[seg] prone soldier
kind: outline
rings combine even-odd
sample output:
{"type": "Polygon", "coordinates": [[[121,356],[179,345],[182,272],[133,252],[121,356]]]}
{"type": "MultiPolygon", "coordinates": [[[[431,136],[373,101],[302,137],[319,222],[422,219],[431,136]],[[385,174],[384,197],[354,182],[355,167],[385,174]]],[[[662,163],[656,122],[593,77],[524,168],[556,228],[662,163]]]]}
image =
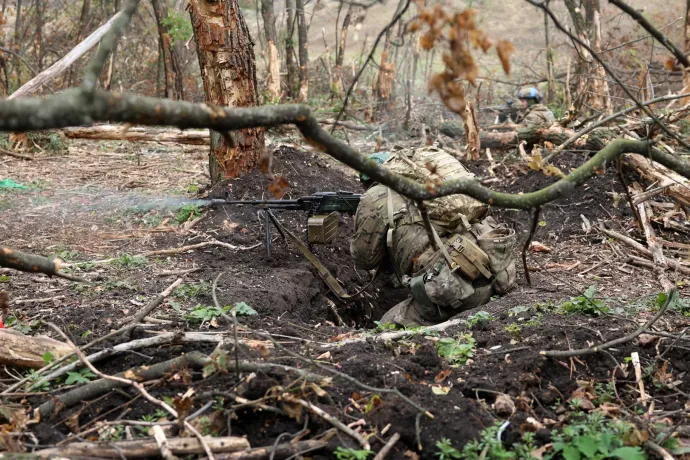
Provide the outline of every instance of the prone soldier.
{"type": "MultiPolygon", "coordinates": [[[[433,244],[427,231],[420,211],[415,204],[383,185],[367,183],[364,176],[364,182],[371,186],[361,197],[355,220],[356,232],[351,243],[351,254],[359,268],[370,270],[387,261],[405,286],[410,288],[410,297],[387,312],[380,321],[405,325],[427,325],[444,321],[461,311],[487,303],[493,295],[505,293],[514,286],[516,278],[514,248],[516,240],[514,230],[499,226],[491,217],[486,217],[488,206],[466,195],[453,195],[434,199],[424,203],[431,223],[433,244]]],[[[449,153],[437,147],[428,147],[392,150],[387,156],[380,153],[371,159],[387,166],[392,171],[419,182],[470,178],[474,176],[449,153]]]]}

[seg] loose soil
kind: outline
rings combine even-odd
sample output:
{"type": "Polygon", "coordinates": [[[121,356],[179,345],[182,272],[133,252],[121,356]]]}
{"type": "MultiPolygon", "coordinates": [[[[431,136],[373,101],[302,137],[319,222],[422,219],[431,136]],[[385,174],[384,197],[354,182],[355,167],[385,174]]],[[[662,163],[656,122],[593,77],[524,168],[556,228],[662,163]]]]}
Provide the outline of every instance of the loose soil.
{"type": "MultiPolygon", "coordinates": [[[[471,333],[477,344],[473,357],[463,366],[453,366],[438,356],[434,344],[439,336],[418,334],[390,343],[375,342],[372,330],[383,313],[408,295],[384,272],[363,295],[348,303],[336,299],[296,248],[271,229],[271,256],[266,255],[264,216],[253,206],[224,206],[205,210],[202,218],[190,229],[175,224],[176,209],[193,199],[204,183],[205,150],[191,147],[74,142],[65,156],[32,162],[2,159],[6,177],[33,187],[27,191],[0,192],[0,237],[7,246],[78,263],[217,240],[238,248],[210,247],[178,255],[149,257],[145,262],[86,265],[73,271],[93,282],[86,285],[15,272],[4,273],[1,286],[12,298],[10,314],[34,334],[54,335],[44,324],[53,321],[81,345],[116,328],[177,278],[176,270],[199,269],[184,276],[184,285],[197,287],[197,292],[178,290],[151,315],[168,323],[137,329],[132,338],[148,337],[152,331],[193,331],[232,332],[232,323],[222,318],[200,325],[184,318],[196,305],[213,305],[210,286],[218,274],[217,296],[221,306],[245,302],[259,314],[240,318],[239,337],[259,339],[251,330],[269,331],[287,350],[261,345],[238,348],[240,360],[278,363],[328,374],[288,354],[294,351],[370,386],[396,389],[434,415],[417,417],[419,412],[393,394],[362,389],[353,381],[336,378],[323,394],[303,384],[292,372],[258,372],[239,381],[234,371],[203,378],[200,372],[192,372],[187,383],[178,371],[146,387],[155,397],[176,396],[194,388],[192,413],[219,394],[225,393],[224,409],[210,408],[194,422],[209,433],[247,437],[253,447],[272,445],[278,436],[308,428],[307,439],[332,428],[320,418],[302,413],[270,396],[290,390],[367,435],[376,452],[395,431],[402,437],[388,458],[404,458],[408,450],[427,460],[434,458],[436,442],[448,437],[458,449],[498,420],[510,420],[503,439],[509,443],[518,440],[531,416],[547,426],[536,434],[539,445],[549,442],[549,431],[567,421],[567,401],[582,382],[615,382],[620,405],[638,406],[634,372],[613,371],[635,350],[651,373],[646,380],[658,413],[680,422],[690,386],[684,349],[664,341],[644,347],[635,341],[615,347],[610,353],[558,359],[541,356],[539,351],[585,347],[629,334],[650,317],[660,288],[653,273],[626,264],[611,251],[611,243],[594,230],[585,231],[582,221],[629,230],[634,224],[612,167],[574,194],[543,208],[536,238],[551,251],[527,254],[532,286],[527,285],[520,263],[517,288],[462,318],[484,309],[496,318],[477,327],[461,325],[443,331],[441,337],[471,333]],[[594,284],[615,315],[558,314],[555,307],[594,284]],[[231,392],[249,400],[262,399],[293,416],[246,407],[232,408],[231,392]],[[501,392],[518,402],[514,414],[500,414],[491,406],[501,392]],[[676,387],[653,386],[654,375],[662,368],[661,352],[676,387]],[[368,333],[368,340],[336,347],[336,341],[368,333]],[[449,388],[444,396],[432,392],[433,384],[449,388]],[[46,301],[23,303],[17,301],[53,297],[46,301]],[[616,208],[612,193],[621,197],[616,208]]],[[[326,156],[301,149],[277,133],[274,144],[274,171],[288,179],[291,199],[321,191],[362,191],[355,173],[326,156]]],[[[94,418],[137,420],[156,411],[133,390],[125,389],[59,412],[53,417],[28,426],[38,445],[51,445],[90,427],[94,418]]],[[[348,252],[353,230],[353,216],[341,215],[339,237],[330,245],[313,245],[313,252],[351,293],[368,282],[372,273],[356,270],[348,252]]],[[[194,350],[211,354],[216,346],[205,344],[173,344],[125,354],[98,363],[99,370],[112,375],[138,365],[157,363],[194,350]]],[[[273,198],[265,191],[269,181],[258,171],[230,181],[210,195],[228,194],[233,199],[273,198]]],[[[513,166],[500,167],[494,188],[512,192],[538,189],[554,180],[532,171],[514,172],[513,166]]],[[[530,212],[492,209],[494,217],[515,227],[523,243],[531,224],[530,212]]],[[[305,233],[306,215],[293,211],[275,212],[282,223],[299,237],[305,233]]],[[[678,332],[690,324],[684,316],[673,310],[663,317],[663,331],[678,332]]],[[[48,395],[2,398],[32,408],[66,388],[55,384],[48,395]]],[[[313,458],[333,458],[328,452],[339,446],[359,448],[353,440],[339,432],[327,449],[313,454],[313,458]]],[[[581,163],[582,155],[563,153],[555,163],[564,171],[581,163]]],[[[2,384],[10,385],[24,369],[3,369],[2,384]]],[[[470,166],[477,172],[486,170],[480,163],[470,166]]],[[[665,238],[683,241],[678,235],[664,234],[665,238]]],[[[511,158],[496,157],[510,166],[511,158]]]]}

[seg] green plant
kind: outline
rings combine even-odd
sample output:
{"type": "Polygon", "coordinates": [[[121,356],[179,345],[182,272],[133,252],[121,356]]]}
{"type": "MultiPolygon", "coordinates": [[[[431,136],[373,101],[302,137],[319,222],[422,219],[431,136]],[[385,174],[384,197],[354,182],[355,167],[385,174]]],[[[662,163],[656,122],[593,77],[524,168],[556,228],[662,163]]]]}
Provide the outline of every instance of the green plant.
{"type": "Polygon", "coordinates": [[[604,384],[600,382],[595,384],[594,388],[596,397],[594,403],[596,406],[616,400],[615,399],[615,385],[609,381],[604,384]]]}
{"type": "MultiPolygon", "coordinates": [[[[41,385],[35,385],[44,378],[42,375],[37,373],[36,369],[30,369],[25,376],[28,380],[25,388],[29,391],[48,391],[50,388],[50,382],[48,381],[41,382],[41,385]]],[[[45,356],[44,359],[45,362],[45,356]]]]}
{"type": "Polygon", "coordinates": [[[557,307],[557,312],[564,314],[588,314],[597,316],[603,313],[608,313],[612,310],[601,300],[595,298],[597,287],[596,285],[591,285],[583,294],[582,296],[574,297],[567,301],[557,307]]]}
{"type": "Polygon", "coordinates": [[[99,440],[105,442],[121,441],[124,437],[125,431],[125,425],[112,425],[104,428],[99,434],[99,440]]]}
{"type": "Polygon", "coordinates": [[[11,276],[7,275],[0,275],[0,283],[9,283],[11,280],[12,279],[11,276]]]}
{"type": "Polygon", "coordinates": [[[29,323],[22,322],[15,315],[10,315],[5,321],[5,327],[10,328],[14,330],[23,334],[27,335],[31,333],[35,330],[43,326],[44,322],[40,320],[33,321],[29,323]]]}
{"type": "Polygon", "coordinates": [[[78,384],[82,384],[90,382],[95,376],[90,370],[89,368],[85,367],[76,372],[68,372],[65,382],[66,385],[78,384]]]}
{"type": "Polygon", "coordinates": [[[443,438],[436,443],[437,451],[435,456],[439,457],[439,460],[443,460],[458,459],[462,458],[460,451],[453,447],[451,442],[448,438],[443,438]]]}
{"type": "Polygon", "coordinates": [[[148,262],[146,258],[142,256],[135,256],[125,253],[118,258],[113,261],[112,264],[123,267],[130,268],[137,268],[141,267],[146,266],[148,262]]]}
{"type": "Polygon", "coordinates": [[[204,295],[209,295],[211,292],[211,285],[207,282],[203,281],[198,283],[183,283],[178,286],[173,293],[173,297],[186,299],[190,299],[204,295]]]}
{"type": "Polygon", "coordinates": [[[485,325],[489,322],[496,319],[489,313],[485,311],[480,311],[475,314],[470,316],[465,320],[465,324],[468,328],[481,327],[485,325]]]}
{"type": "Polygon", "coordinates": [[[352,448],[344,448],[340,445],[334,452],[334,454],[338,460],[365,460],[371,455],[372,451],[368,450],[356,450],[352,448]]]}
{"type": "Polygon", "coordinates": [[[185,315],[184,314],[184,319],[192,323],[198,323],[202,324],[206,322],[214,319],[221,316],[224,312],[224,310],[216,307],[197,304],[185,315]]]}
{"type": "Polygon", "coordinates": [[[522,329],[522,327],[516,323],[512,323],[503,327],[505,330],[510,333],[514,335],[515,340],[520,341],[521,339],[520,333],[522,329]]]}
{"type": "Polygon", "coordinates": [[[398,326],[394,323],[383,323],[379,321],[374,321],[375,326],[376,324],[375,332],[385,332],[391,330],[395,330],[398,326]]]}
{"type": "Polygon", "coordinates": [[[201,215],[201,209],[199,206],[188,204],[181,207],[176,214],[175,219],[179,224],[181,224],[201,215]]]}
{"type": "Polygon", "coordinates": [[[586,459],[599,460],[611,458],[629,460],[642,460],[647,457],[639,447],[625,446],[623,441],[628,433],[635,429],[631,424],[619,420],[609,421],[599,414],[593,412],[580,422],[562,428],[560,432],[552,432],[552,445],[553,451],[544,456],[545,460],[560,458],[567,460],[573,460],[586,459]]]}
{"type": "Polygon", "coordinates": [[[439,356],[447,360],[452,364],[459,364],[464,365],[473,355],[473,353],[476,342],[471,334],[464,334],[455,339],[450,337],[442,338],[435,343],[435,346],[439,356]]]}
{"type": "MultiPolygon", "coordinates": [[[[680,298],[678,291],[674,290],[670,301],[668,307],[669,310],[675,310],[679,312],[685,316],[690,316],[690,300],[684,298],[680,298]]],[[[655,310],[659,310],[665,304],[668,299],[668,295],[666,292],[662,292],[657,295],[655,302],[655,310]]]]}
{"type": "Polygon", "coordinates": [[[228,311],[233,312],[238,316],[253,316],[258,314],[252,307],[245,302],[236,302],[233,308],[228,306],[224,307],[224,311],[228,311]]]}
{"type": "Polygon", "coordinates": [[[168,17],[162,19],[161,23],[165,26],[172,40],[171,45],[174,46],[178,43],[187,41],[192,35],[193,31],[191,23],[188,17],[176,11],[170,10],[168,16],[168,17]]]}

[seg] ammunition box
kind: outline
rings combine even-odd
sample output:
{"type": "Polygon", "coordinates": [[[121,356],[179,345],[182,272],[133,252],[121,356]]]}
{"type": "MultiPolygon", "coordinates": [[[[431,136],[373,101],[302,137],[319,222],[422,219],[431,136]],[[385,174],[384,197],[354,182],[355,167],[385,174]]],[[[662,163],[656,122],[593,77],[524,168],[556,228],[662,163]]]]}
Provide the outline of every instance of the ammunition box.
{"type": "Polygon", "coordinates": [[[311,243],[316,243],[321,244],[330,243],[335,237],[337,235],[339,223],[339,216],[338,212],[333,212],[327,215],[317,215],[313,216],[308,219],[308,241],[311,243]]]}

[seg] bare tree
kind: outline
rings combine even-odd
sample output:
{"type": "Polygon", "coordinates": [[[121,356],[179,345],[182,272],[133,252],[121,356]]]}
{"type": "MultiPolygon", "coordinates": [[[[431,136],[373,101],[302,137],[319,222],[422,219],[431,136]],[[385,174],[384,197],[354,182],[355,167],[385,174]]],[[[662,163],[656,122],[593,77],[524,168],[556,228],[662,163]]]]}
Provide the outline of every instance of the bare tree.
{"type": "MultiPolygon", "coordinates": [[[[91,0],[83,0],[80,17],[78,28],[76,44],[80,43],[85,35],[88,28],[90,7],[91,0]]],[[[73,69],[74,68],[70,67],[68,75],[68,85],[71,86],[73,81],[73,69]]]]}
{"type": "Polygon", "coordinates": [[[350,3],[341,27],[339,37],[337,37],[336,46],[337,51],[335,65],[335,76],[334,76],[336,88],[338,95],[342,95],[344,89],[343,76],[343,68],[348,32],[350,25],[354,23],[356,25],[362,22],[364,18],[365,9],[353,3],[350,3]]]}
{"type": "MultiPolygon", "coordinates": [[[[207,103],[217,106],[249,107],[258,105],[255,56],[251,36],[237,0],[191,0],[189,5],[207,103]]],[[[209,164],[212,181],[216,182],[226,177],[234,177],[255,167],[264,148],[264,130],[259,128],[247,128],[225,138],[216,133],[212,136],[209,164]]]]}
{"type": "Polygon", "coordinates": [[[277,45],[277,35],[275,23],[276,21],[274,11],[274,0],[261,0],[261,11],[263,20],[268,58],[268,75],[267,88],[269,93],[274,100],[279,100],[281,93],[280,70],[280,58],[277,45]]]}
{"type": "Polygon", "coordinates": [[[177,100],[184,100],[184,89],[183,74],[177,54],[174,49],[172,36],[169,26],[165,24],[164,19],[169,17],[169,11],[165,0],[151,0],[152,5],[158,29],[160,50],[161,50],[165,79],[165,97],[177,100]]]}
{"type": "MultiPolygon", "coordinates": [[[[545,11],[544,14],[545,46],[547,73],[547,92],[546,99],[548,103],[554,102],[555,90],[554,72],[553,70],[554,66],[553,59],[553,50],[551,47],[549,35],[549,20],[548,15],[545,11]]],[[[550,0],[545,0],[545,4],[548,9],[550,0]]]]}
{"type": "Polygon", "coordinates": [[[597,64],[587,48],[591,48],[595,53],[601,52],[601,15],[600,0],[584,0],[580,2],[576,0],[565,0],[577,37],[588,46],[587,47],[577,46],[578,62],[576,69],[577,78],[576,79],[575,92],[578,103],[577,107],[585,106],[596,111],[602,111],[609,115],[613,112],[605,70],[602,66],[597,64]]]}
{"type": "MultiPolygon", "coordinates": [[[[685,28],[685,51],[686,55],[690,54],[690,0],[686,0],[685,28]]],[[[683,89],[680,93],[686,93],[690,92],[690,69],[686,68],[685,67],[683,77],[683,89]]],[[[686,104],[690,103],[690,98],[686,98],[681,100],[681,106],[685,106],[686,104]]]]}
{"type": "Polygon", "coordinates": [[[285,48],[287,79],[286,84],[288,97],[293,99],[296,97],[297,91],[296,93],[298,74],[298,70],[294,48],[294,34],[296,22],[295,5],[295,0],[286,0],[287,20],[285,46],[285,48]]]}
{"type": "MultiPolygon", "coordinates": [[[[395,63],[391,56],[391,47],[392,27],[388,27],[385,34],[384,46],[381,55],[378,75],[374,86],[374,90],[377,108],[372,114],[377,113],[380,115],[388,113],[392,110],[392,98],[395,69],[395,63]]],[[[405,4],[405,0],[401,0],[398,4],[394,16],[395,18],[399,14],[405,4]]]]}
{"type": "Polygon", "coordinates": [[[300,102],[304,102],[308,100],[309,86],[309,72],[308,39],[308,26],[306,20],[304,0],[296,0],[296,9],[298,36],[299,64],[299,88],[298,99],[300,102]]]}

